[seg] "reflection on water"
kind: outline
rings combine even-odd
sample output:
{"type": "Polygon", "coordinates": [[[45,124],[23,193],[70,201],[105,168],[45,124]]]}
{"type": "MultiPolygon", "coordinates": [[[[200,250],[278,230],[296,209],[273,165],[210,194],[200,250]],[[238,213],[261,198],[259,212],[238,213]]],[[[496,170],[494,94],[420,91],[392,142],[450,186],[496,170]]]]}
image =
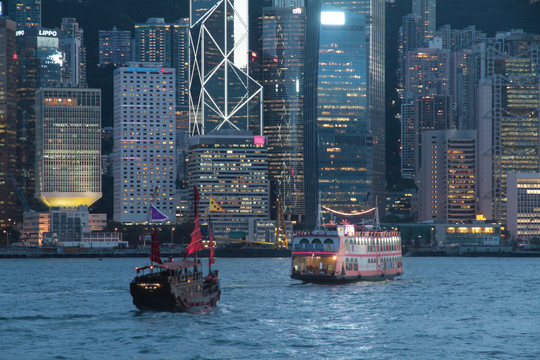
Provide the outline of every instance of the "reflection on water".
{"type": "Polygon", "coordinates": [[[404,258],[405,274],[397,280],[377,283],[359,283],[339,286],[302,284],[289,278],[290,259],[219,259],[214,267],[221,271],[222,295],[215,312],[199,316],[165,313],[141,313],[132,305],[128,287],[136,266],[145,262],[141,259],[108,259],[5,259],[0,262],[0,273],[3,279],[0,291],[0,344],[3,359],[47,359],[51,358],[82,359],[111,358],[150,359],[300,359],[304,358],[363,359],[536,359],[540,357],[537,335],[540,331],[540,308],[537,303],[540,296],[540,281],[536,274],[540,259],[488,258],[404,258]]]}

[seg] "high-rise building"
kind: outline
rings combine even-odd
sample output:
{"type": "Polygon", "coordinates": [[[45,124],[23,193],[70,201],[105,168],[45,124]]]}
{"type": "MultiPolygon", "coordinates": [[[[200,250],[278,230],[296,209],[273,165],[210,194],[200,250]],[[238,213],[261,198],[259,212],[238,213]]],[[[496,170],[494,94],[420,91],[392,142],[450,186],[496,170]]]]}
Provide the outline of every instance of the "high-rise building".
{"type": "Polygon", "coordinates": [[[264,110],[263,123],[264,133],[268,140],[268,156],[271,196],[270,200],[272,207],[279,198],[283,206],[284,215],[288,218],[302,222],[305,213],[304,192],[303,133],[303,98],[305,47],[305,36],[306,16],[304,7],[274,7],[264,8],[261,20],[262,32],[262,80],[264,99],[263,112],[264,110]]]}
{"type": "Polygon", "coordinates": [[[17,40],[17,59],[19,66],[17,81],[17,112],[18,160],[16,178],[24,197],[32,209],[36,210],[42,204],[34,198],[36,190],[35,185],[35,110],[36,100],[35,93],[37,88],[42,88],[60,86],[62,77],[63,61],[63,56],[59,46],[58,31],[51,29],[31,29],[17,30],[16,34],[17,40]]]}
{"type": "Polygon", "coordinates": [[[149,221],[148,214],[152,204],[169,217],[169,221],[174,221],[176,207],[174,202],[176,173],[176,146],[175,85],[175,70],[171,68],[164,68],[158,63],[133,63],[114,71],[114,150],[113,154],[114,194],[114,220],[123,223],[141,223],[149,221]]]}
{"type": "Polygon", "coordinates": [[[540,75],[538,57],[540,50],[540,35],[527,34],[522,31],[514,31],[506,33],[497,33],[495,40],[486,45],[482,58],[482,77],[479,87],[478,109],[479,163],[479,209],[486,219],[504,223],[506,219],[506,201],[507,197],[506,180],[507,174],[512,172],[533,173],[539,172],[540,151],[538,139],[540,124],[540,113],[538,109],[540,101],[540,75]]]}
{"type": "Polygon", "coordinates": [[[99,30],[99,41],[98,45],[99,49],[99,53],[98,66],[106,66],[112,64],[118,66],[126,65],[131,59],[131,31],[118,30],[115,25],[112,30],[99,30]]]}
{"type": "Polygon", "coordinates": [[[416,179],[421,165],[421,157],[422,131],[431,130],[441,130],[454,128],[450,78],[450,51],[433,48],[420,48],[406,52],[403,82],[403,100],[401,106],[401,145],[402,161],[401,165],[402,177],[416,179]]]}
{"type": "Polygon", "coordinates": [[[84,38],[84,33],[77,22],[75,18],[62,18],[61,29],[60,28],[59,38],[60,48],[64,55],[64,66],[63,83],[67,84],[67,86],[76,87],[87,87],[86,70],[86,49],[83,42],[84,38]]]}
{"type": "Polygon", "coordinates": [[[508,230],[514,239],[528,240],[540,237],[540,173],[508,173],[507,180],[507,222],[508,230]]]}
{"type": "Polygon", "coordinates": [[[466,223],[475,220],[476,216],[476,132],[472,130],[437,130],[433,131],[424,131],[422,143],[423,161],[420,178],[420,199],[421,203],[419,221],[432,221],[446,223],[466,223]]]}
{"type": "Polygon", "coordinates": [[[422,19],[425,36],[428,39],[435,35],[436,25],[436,0],[412,0],[412,12],[417,15],[422,19]]]}
{"type": "Polygon", "coordinates": [[[317,215],[317,206],[320,192],[322,205],[340,211],[351,212],[363,210],[375,204],[375,199],[379,199],[381,207],[384,201],[385,165],[384,125],[385,121],[384,86],[384,65],[385,61],[384,40],[384,0],[337,1],[316,0],[307,2],[308,17],[305,73],[314,75],[305,78],[304,126],[305,162],[306,223],[314,225],[317,215]]]}
{"type": "Polygon", "coordinates": [[[41,0],[10,0],[8,7],[8,11],[9,15],[17,24],[17,29],[22,30],[32,28],[37,29],[41,28],[41,0]]]}
{"type": "Polygon", "coordinates": [[[101,91],[97,89],[69,88],[41,88],[36,91],[36,196],[49,207],[74,208],[81,206],[90,206],[102,196],[101,189],[101,91]]]}
{"type": "Polygon", "coordinates": [[[14,183],[17,166],[17,125],[16,118],[17,112],[16,93],[17,79],[16,75],[17,67],[16,41],[15,37],[16,25],[14,21],[0,17],[0,90],[0,133],[0,228],[12,225],[16,221],[20,221],[22,216],[17,217],[17,206],[16,187],[14,183]]]}
{"type": "Polygon", "coordinates": [[[473,25],[461,30],[451,28],[450,25],[444,25],[438,29],[435,36],[442,39],[443,49],[447,49],[453,51],[458,51],[466,49],[472,49],[474,45],[484,42],[488,40],[487,34],[480,31],[473,25]]]}
{"type": "Polygon", "coordinates": [[[197,187],[200,198],[199,211],[202,222],[207,222],[210,214],[215,237],[234,237],[234,233],[243,237],[253,232],[256,220],[268,220],[269,216],[268,209],[269,196],[268,189],[268,175],[267,153],[264,136],[257,135],[253,136],[249,131],[223,130],[220,134],[199,136],[194,136],[189,139],[190,152],[188,166],[189,182],[197,187]],[[225,211],[221,213],[209,213],[210,195],[225,211]]]}
{"type": "Polygon", "coordinates": [[[188,105],[189,45],[189,19],[181,19],[174,23],[166,23],[163,18],[149,18],[145,24],[136,24],[134,44],[135,52],[135,61],[140,62],[156,62],[167,68],[174,68],[176,73],[176,87],[177,91],[176,98],[176,104],[179,109],[187,110],[188,105]]]}
{"type": "Polygon", "coordinates": [[[248,130],[257,135],[262,134],[262,86],[249,76],[248,41],[248,0],[190,0],[190,35],[191,39],[190,54],[190,104],[190,134],[206,135],[221,129],[248,130]]]}

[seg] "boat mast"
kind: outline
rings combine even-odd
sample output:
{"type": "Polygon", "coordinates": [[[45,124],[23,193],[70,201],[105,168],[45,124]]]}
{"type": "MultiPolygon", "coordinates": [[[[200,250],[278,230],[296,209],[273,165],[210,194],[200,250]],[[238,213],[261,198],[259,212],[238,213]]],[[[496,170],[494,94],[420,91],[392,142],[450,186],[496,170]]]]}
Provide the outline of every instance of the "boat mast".
{"type": "Polygon", "coordinates": [[[375,215],[374,213],[373,227],[375,230],[380,229],[379,215],[378,208],[378,198],[376,195],[375,207],[375,211],[374,209],[375,215]]]}

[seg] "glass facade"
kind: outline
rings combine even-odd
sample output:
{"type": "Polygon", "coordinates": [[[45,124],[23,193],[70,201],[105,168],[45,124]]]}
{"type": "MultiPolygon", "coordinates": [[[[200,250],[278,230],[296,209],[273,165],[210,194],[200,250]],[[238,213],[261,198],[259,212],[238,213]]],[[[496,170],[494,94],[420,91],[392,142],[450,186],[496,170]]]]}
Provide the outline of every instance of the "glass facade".
{"type": "Polygon", "coordinates": [[[13,223],[15,220],[20,221],[22,218],[22,211],[16,212],[17,201],[12,180],[12,176],[17,175],[17,138],[16,134],[17,130],[16,115],[17,108],[16,99],[16,80],[17,62],[15,32],[16,28],[15,22],[4,18],[0,18],[0,229],[13,223]],[[17,212],[18,218],[14,217],[17,212]]]}
{"type": "Polygon", "coordinates": [[[190,97],[189,110],[191,134],[207,134],[220,129],[248,130],[260,136],[262,130],[262,87],[248,75],[248,0],[219,0],[214,1],[200,0],[190,0],[191,11],[190,84],[190,97]]]}
{"type": "Polygon", "coordinates": [[[384,0],[361,0],[355,1],[321,0],[312,2],[307,6],[308,14],[306,57],[306,73],[318,74],[318,80],[305,77],[304,123],[306,214],[306,222],[310,225],[315,225],[320,192],[322,205],[338,210],[351,212],[364,210],[374,205],[377,197],[381,208],[384,204],[385,176],[385,105],[384,72],[385,50],[384,29],[385,19],[384,0]]]}
{"type": "Polygon", "coordinates": [[[271,190],[271,206],[275,206],[276,199],[281,199],[283,206],[284,214],[287,218],[300,221],[305,213],[304,192],[303,135],[303,86],[305,51],[305,28],[306,24],[305,7],[273,7],[263,9],[263,15],[261,20],[262,30],[262,81],[264,92],[264,134],[268,139],[269,175],[271,190]]]}
{"type": "Polygon", "coordinates": [[[479,129],[480,143],[486,146],[479,151],[486,151],[489,155],[481,158],[486,160],[481,163],[486,173],[491,174],[489,181],[483,181],[480,201],[483,206],[482,210],[486,218],[504,222],[506,217],[506,177],[508,173],[515,172],[533,173],[539,170],[540,149],[538,140],[540,121],[538,106],[540,102],[540,77],[538,55],[540,44],[540,36],[516,32],[498,35],[495,41],[486,48],[483,79],[480,84],[480,118],[479,129]]]}

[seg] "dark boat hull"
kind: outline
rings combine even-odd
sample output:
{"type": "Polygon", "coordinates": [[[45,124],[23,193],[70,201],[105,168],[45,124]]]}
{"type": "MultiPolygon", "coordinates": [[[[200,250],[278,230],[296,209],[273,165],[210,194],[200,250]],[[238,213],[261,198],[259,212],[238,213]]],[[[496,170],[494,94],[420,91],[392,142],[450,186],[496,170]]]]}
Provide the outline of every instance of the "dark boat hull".
{"type": "Polygon", "coordinates": [[[305,283],[322,284],[343,284],[359,282],[365,281],[369,281],[373,282],[378,281],[392,280],[396,277],[401,275],[401,273],[383,274],[374,275],[358,276],[347,276],[325,275],[320,275],[298,274],[295,273],[290,276],[292,279],[299,280],[305,283]]]}
{"type": "Polygon", "coordinates": [[[207,313],[213,311],[217,303],[220,299],[221,292],[217,278],[208,278],[192,281],[188,284],[165,281],[148,281],[148,278],[135,278],[130,284],[130,292],[133,298],[133,303],[140,311],[146,311],[183,312],[193,314],[207,313]]]}

